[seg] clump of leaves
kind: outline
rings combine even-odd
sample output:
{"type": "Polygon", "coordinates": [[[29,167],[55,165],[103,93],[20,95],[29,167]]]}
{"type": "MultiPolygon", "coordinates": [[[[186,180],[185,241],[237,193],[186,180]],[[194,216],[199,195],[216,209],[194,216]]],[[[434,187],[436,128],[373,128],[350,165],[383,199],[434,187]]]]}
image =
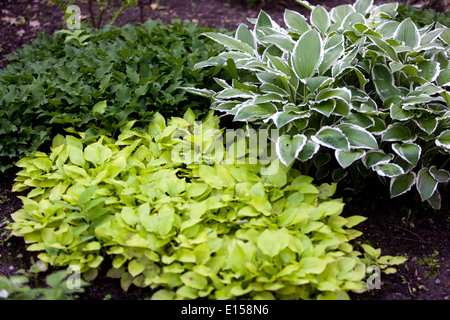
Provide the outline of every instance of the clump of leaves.
{"type": "Polygon", "coordinates": [[[33,44],[22,49],[19,55],[9,55],[12,63],[0,71],[0,165],[0,170],[4,171],[18,158],[35,151],[46,141],[69,126],[81,131],[88,131],[93,137],[103,130],[113,132],[124,123],[133,119],[142,120],[157,111],[165,115],[182,114],[190,107],[198,113],[206,112],[209,108],[208,100],[193,98],[178,86],[209,86],[213,84],[211,71],[192,70],[195,64],[217,54],[223,50],[223,46],[212,41],[198,38],[201,32],[214,29],[204,29],[195,24],[177,21],[169,25],[151,20],[139,26],[128,25],[118,28],[63,30],[51,37],[42,33],[33,44]]]}
{"type": "Polygon", "coordinates": [[[398,14],[395,18],[395,20],[401,22],[407,18],[411,18],[415,23],[419,27],[424,27],[432,24],[437,22],[447,27],[450,27],[450,13],[438,12],[432,9],[428,8],[417,8],[412,5],[405,3],[400,3],[398,7],[398,14]]]}
{"type": "Polygon", "coordinates": [[[159,113],[154,116],[145,131],[135,130],[132,121],[123,126],[117,140],[104,135],[97,139],[86,139],[85,133],[80,133],[81,139],[71,135],[55,137],[50,154],[37,152],[20,160],[17,165],[23,169],[17,175],[14,191],[32,190],[23,199],[24,207],[12,215],[14,221],[10,226],[14,235],[23,237],[29,245],[28,250],[39,252],[38,259],[53,266],[77,266],[87,280],[94,279],[105,260],[112,261],[108,275],[119,279],[124,290],[133,285],[158,289],[153,299],[193,299],[198,298],[221,299],[247,298],[320,299],[348,298],[347,291],[361,292],[365,290],[365,257],[349,243],[362,233],[352,228],[366,219],[360,216],[341,217],[344,205],[341,199],[330,199],[336,188],[336,184],[313,185],[313,179],[283,165],[276,159],[269,164],[249,164],[250,150],[241,155],[248,160],[243,164],[199,161],[217,138],[219,118],[211,112],[200,122],[196,122],[194,113],[188,109],[183,118],[174,117],[166,121],[159,113]],[[193,156],[186,147],[192,145],[193,156]]]}
{"type": "Polygon", "coordinates": [[[415,185],[423,201],[428,201],[435,209],[440,207],[440,195],[437,189],[438,183],[446,183],[450,178],[449,172],[443,169],[448,162],[450,150],[450,94],[447,89],[450,84],[449,54],[450,46],[450,29],[438,23],[420,28],[409,18],[400,22],[393,20],[397,13],[397,2],[374,6],[372,0],[359,0],[353,5],[340,5],[328,11],[320,5],[314,6],[304,3],[311,10],[310,23],[299,13],[286,9],[284,17],[287,28],[281,27],[263,11],[252,22],[256,25],[252,31],[243,23],[232,37],[218,33],[205,33],[206,36],[226,46],[227,51],[197,64],[196,69],[221,66],[228,71],[228,76],[215,79],[222,87],[220,91],[187,89],[191,92],[211,98],[213,102],[212,108],[232,116],[234,121],[248,123],[260,128],[274,128],[278,134],[272,138],[276,141],[279,159],[288,166],[298,161],[307,175],[314,164],[317,168],[316,177],[320,179],[331,176],[336,181],[352,176],[357,177],[375,173],[389,186],[391,196],[395,197],[407,192],[415,185]]]}
{"type": "Polygon", "coordinates": [[[0,301],[3,300],[73,300],[76,294],[84,292],[83,287],[89,284],[81,280],[79,281],[80,288],[71,288],[67,281],[68,274],[65,270],[57,271],[50,274],[45,279],[47,287],[30,287],[28,284],[29,280],[26,276],[20,275],[15,275],[10,277],[0,276],[0,301]]]}

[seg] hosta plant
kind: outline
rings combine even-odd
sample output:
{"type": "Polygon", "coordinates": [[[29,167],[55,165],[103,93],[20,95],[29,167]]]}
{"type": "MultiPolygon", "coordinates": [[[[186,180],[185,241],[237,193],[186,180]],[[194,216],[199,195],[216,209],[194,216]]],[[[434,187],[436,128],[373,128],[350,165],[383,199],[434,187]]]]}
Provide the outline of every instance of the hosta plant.
{"type": "Polygon", "coordinates": [[[255,27],[251,30],[243,23],[237,30],[234,37],[218,33],[205,33],[206,36],[226,46],[227,51],[198,64],[195,68],[224,67],[228,75],[215,80],[222,87],[220,91],[190,88],[185,90],[211,98],[213,102],[212,108],[232,116],[234,121],[248,123],[258,128],[272,128],[277,130],[276,140],[278,156],[285,165],[291,166],[297,159],[305,170],[316,164],[318,178],[325,177],[329,171],[336,182],[342,179],[350,169],[359,176],[374,172],[386,182],[390,181],[390,193],[392,197],[398,196],[416,187],[423,201],[428,200],[436,209],[441,205],[437,184],[449,181],[450,173],[443,168],[448,163],[450,148],[450,94],[448,90],[450,83],[449,55],[450,29],[438,23],[420,28],[410,19],[399,22],[393,20],[397,12],[397,2],[375,6],[371,0],[359,0],[353,5],[343,5],[327,10],[320,5],[314,6],[304,3],[311,10],[310,21],[297,12],[286,10],[284,16],[286,28],[280,26],[263,11],[252,21],[255,27]],[[335,159],[339,167],[333,169],[330,159],[335,159]]]}
{"type": "Polygon", "coordinates": [[[13,214],[12,233],[24,238],[30,251],[36,251],[40,260],[53,266],[77,266],[87,280],[95,279],[100,267],[109,268],[108,276],[119,279],[125,291],[132,285],[155,288],[154,299],[233,299],[237,298],[320,299],[348,298],[347,291],[365,291],[366,263],[386,266],[403,262],[405,258],[381,257],[378,251],[366,245],[360,253],[351,242],[362,233],[352,228],[366,218],[359,216],[341,217],[344,205],[341,200],[329,198],[337,188],[335,184],[314,185],[311,178],[280,164],[277,170],[269,171],[278,165],[278,160],[266,165],[257,164],[207,163],[192,157],[190,162],[178,161],[184,154],[178,146],[183,143],[193,143],[196,156],[201,154],[217,139],[211,130],[220,131],[218,125],[219,118],[209,113],[202,123],[194,122],[194,114],[188,111],[184,117],[165,120],[159,113],[153,117],[145,132],[133,129],[133,123],[126,123],[116,141],[107,135],[94,140],[72,135],[55,137],[50,154],[38,152],[22,159],[16,164],[23,169],[18,173],[14,191],[32,190],[23,199],[24,207],[13,214]]]}

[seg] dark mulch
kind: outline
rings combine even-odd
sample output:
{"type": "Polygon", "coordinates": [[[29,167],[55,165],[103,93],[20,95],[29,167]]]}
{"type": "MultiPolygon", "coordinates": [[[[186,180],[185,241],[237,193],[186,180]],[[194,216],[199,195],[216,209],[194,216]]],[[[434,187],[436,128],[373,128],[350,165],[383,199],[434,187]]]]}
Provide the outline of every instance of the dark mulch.
{"type": "MultiPolygon", "coordinates": [[[[434,211],[417,199],[413,193],[392,200],[378,181],[372,181],[358,190],[343,190],[338,196],[343,197],[346,203],[345,215],[362,215],[369,218],[356,228],[364,233],[358,241],[370,244],[382,249],[382,254],[397,255],[407,255],[409,261],[398,268],[398,273],[391,275],[382,275],[382,288],[359,295],[352,295],[352,299],[371,300],[450,300],[450,249],[449,245],[450,227],[450,186],[442,187],[443,202],[441,211],[434,211]]],[[[24,44],[31,43],[38,33],[43,32],[51,34],[62,27],[62,12],[48,0],[0,0],[0,68],[8,64],[4,55],[16,52],[24,44]]],[[[144,19],[160,19],[168,23],[175,19],[188,20],[208,26],[234,29],[241,23],[247,23],[246,18],[256,18],[261,8],[246,8],[244,0],[197,0],[193,1],[159,0],[158,8],[144,7],[144,19]]],[[[5,174],[0,174],[0,275],[12,276],[20,268],[28,268],[36,255],[26,251],[26,246],[21,238],[9,237],[5,229],[6,223],[12,213],[20,208],[22,203],[11,190],[15,173],[11,171],[5,174]]],[[[101,270],[100,275],[79,298],[86,300],[97,300],[107,298],[119,300],[143,299],[152,295],[150,290],[131,287],[127,293],[121,289],[119,281],[105,278],[105,270],[101,270]]],[[[282,25],[283,9],[288,8],[308,16],[308,11],[294,1],[280,0],[274,1],[262,8],[274,19],[282,25]]],[[[118,26],[130,23],[139,23],[141,15],[139,8],[126,9],[117,22],[118,26]]],[[[345,3],[352,3],[352,0],[323,0],[319,4],[330,7],[345,3]]],[[[85,7],[82,7],[82,14],[88,15],[85,7]]]]}

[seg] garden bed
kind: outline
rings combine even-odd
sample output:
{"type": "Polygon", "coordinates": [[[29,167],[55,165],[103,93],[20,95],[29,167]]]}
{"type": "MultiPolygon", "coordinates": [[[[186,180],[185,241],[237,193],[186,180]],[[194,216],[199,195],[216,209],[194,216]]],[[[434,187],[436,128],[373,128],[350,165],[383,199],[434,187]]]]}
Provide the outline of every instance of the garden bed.
{"type": "MultiPolygon", "coordinates": [[[[385,300],[450,300],[450,246],[448,240],[450,236],[450,190],[448,184],[440,187],[442,198],[442,206],[440,210],[435,210],[418,199],[414,193],[391,199],[388,191],[377,181],[369,181],[355,189],[340,190],[335,197],[342,197],[346,203],[343,216],[360,215],[369,218],[356,228],[364,233],[360,240],[381,249],[383,254],[408,256],[407,262],[397,267],[397,273],[389,275],[382,275],[381,289],[352,295],[352,299],[385,300]]],[[[0,5],[1,14],[0,27],[2,31],[0,43],[0,68],[5,66],[4,54],[13,53],[24,44],[30,43],[38,32],[46,32],[50,34],[61,28],[61,12],[58,7],[47,5],[47,0],[3,2],[0,5]]],[[[146,7],[144,11],[144,19],[161,19],[168,23],[175,18],[204,24],[209,27],[235,28],[249,17],[256,18],[260,8],[249,9],[245,5],[245,1],[235,1],[205,0],[188,3],[171,0],[160,0],[157,8],[146,7]]],[[[12,191],[15,169],[11,169],[0,177],[0,275],[11,276],[19,270],[29,268],[35,255],[26,251],[22,238],[8,237],[4,222],[9,221],[12,213],[21,208],[22,203],[12,191]]],[[[122,289],[118,281],[106,277],[107,270],[100,270],[100,274],[79,298],[85,300],[114,299],[120,300],[149,298],[152,294],[151,289],[139,289],[133,286],[125,293],[122,289]]],[[[278,1],[272,6],[267,5],[264,9],[274,20],[282,21],[284,9],[287,8],[308,14],[305,8],[290,1],[278,1]]],[[[116,24],[139,23],[140,13],[138,8],[126,10],[116,24]]],[[[320,4],[332,7],[345,2],[332,0],[320,4]]],[[[36,280],[38,284],[43,284],[43,279],[41,274],[36,280]]]]}

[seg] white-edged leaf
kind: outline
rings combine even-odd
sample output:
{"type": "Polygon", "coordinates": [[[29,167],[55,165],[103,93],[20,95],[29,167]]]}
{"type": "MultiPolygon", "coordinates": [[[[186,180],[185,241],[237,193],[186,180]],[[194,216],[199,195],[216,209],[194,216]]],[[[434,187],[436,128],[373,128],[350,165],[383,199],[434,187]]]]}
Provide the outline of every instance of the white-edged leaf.
{"type": "Polygon", "coordinates": [[[305,17],[299,13],[291,10],[286,9],[284,15],[284,20],[287,26],[292,29],[297,31],[300,35],[310,30],[310,27],[307,22],[305,17]]]}
{"type": "Polygon", "coordinates": [[[320,145],[311,141],[308,141],[305,145],[301,151],[298,156],[298,159],[304,162],[311,159],[319,150],[320,149],[320,145]]]}
{"type": "Polygon", "coordinates": [[[448,151],[450,151],[450,130],[445,130],[447,131],[442,132],[435,141],[435,143],[438,147],[442,147],[448,151]]]}
{"type": "Polygon", "coordinates": [[[378,175],[392,178],[398,176],[399,176],[405,173],[402,167],[396,164],[390,163],[386,164],[382,164],[374,166],[373,168],[377,173],[378,175]]]}
{"type": "Polygon", "coordinates": [[[421,169],[417,175],[416,182],[416,186],[419,193],[421,197],[422,201],[424,201],[430,198],[436,190],[437,188],[438,182],[430,175],[429,170],[429,169],[425,167],[421,169]]]}
{"type": "Polygon", "coordinates": [[[401,144],[397,143],[393,143],[395,144],[392,144],[392,148],[394,151],[396,153],[402,158],[409,163],[415,166],[420,158],[421,152],[422,151],[420,146],[416,144],[410,143],[401,144]]]}
{"type": "Polygon", "coordinates": [[[365,151],[362,150],[354,151],[347,152],[342,150],[336,150],[335,152],[335,156],[338,162],[343,169],[347,168],[349,166],[354,162],[360,159],[365,155],[365,151]]]}
{"type": "Polygon", "coordinates": [[[412,18],[407,18],[401,22],[393,36],[394,39],[400,42],[402,42],[407,46],[411,47],[412,48],[416,48],[420,43],[421,37],[418,29],[414,22],[410,19],[412,18]]]}
{"type": "Polygon", "coordinates": [[[402,141],[404,142],[414,140],[409,129],[407,127],[400,123],[395,123],[388,126],[388,127],[382,135],[382,141],[402,141]]]}
{"type": "Polygon", "coordinates": [[[329,148],[342,150],[346,151],[350,151],[350,144],[347,138],[340,129],[326,126],[320,129],[316,134],[311,137],[312,141],[329,148]]]}
{"type": "Polygon", "coordinates": [[[257,45],[256,38],[253,33],[253,32],[249,30],[247,25],[242,23],[243,24],[240,24],[236,31],[235,38],[240,41],[249,45],[252,49],[256,49],[257,45]]]}
{"type": "Polygon", "coordinates": [[[310,20],[311,20],[311,24],[317,28],[323,33],[327,31],[331,24],[330,18],[328,13],[326,9],[319,5],[315,7],[311,13],[310,20]]]}
{"type": "Polygon", "coordinates": [[[372,6],[373,4],[373,0],[357,0],[353,5],[356,11],[364,15],[365,15],[372,6]]]}
{"type": "Polygon", "coordinates": [[[411,190],[411,189],[414,185],[416,182],[416,174],[413,172],[409,172],[409,173],[392,178],[390,182],[390,192],[391,198],[393,198],[401,195],[411,190]]]}
{"type": "Polygon", "coordinates": [[[435,191],[431,197],[427,199],[427,202],[431,205],[433,209],[438,210],[442,209],[441,208],[441,196],[439,191],[437,190],[435,190],[435,191]]]}
{"type": "Polygon", "coordinates": [[[429,169],[429,172],[432,177],[439,183],[447,183],[449,180],[450,182],[450,173],[447,171],[443,169],[439,169],[439,171],[435,166],[431,166],[429,169]]]}
{"type": "Polygon", "coordinates": [[[343,124],[339,126],[339,127],[345,135],[350,143],[351,147],[366,149],[378,149],[378,144],[376,138],[369,132],[363,128],[357,125],[353,124],[343,124]]]}
{"type": "Polygon", "coordinates": [[[383,164],[387,164],[394,158],[394,154],[385,154],[384,152],[380,151],[368,151],[362,160],[363,164],[368,168],[370,168],[374,166],[383,164]]]}
{"type": "Polygon", "coordinates": [[[254,49],[248,44],[229,36],[224,34],[211,32],[206,32],[202,34],[221,44],[231,50],[241,51],[249,54],[252,55],[254,54],[254,49]]]}
{"type": "Polygon", "coordinates": [[[293,67],[295,72],[300,79],[305,79],[313,76],[323,58],[323,45],[322,40],[319,34],[315,29],[311,29],[302,35],[296,44],[291,58],[293,67]]]}
{"type": "Polygon", "coordinates": [[[276,150],[277,154],[281,161],[284,165],[288,166],[295,160],[302,149],[306,145],[307,137],[302,134],[297,134],[292,137],[288,135],[282,135],[277,139],[276,144],[276,150]]]}
{"type": "Polygon", "coordinates": [[[253,104],[245,105],[238,109],[234,117],[234,121],[246,121],[258,119],[264,119],[269,117],[276,113],[277,109],[273,103],[267,102],[268,103],[253,104]]]}

